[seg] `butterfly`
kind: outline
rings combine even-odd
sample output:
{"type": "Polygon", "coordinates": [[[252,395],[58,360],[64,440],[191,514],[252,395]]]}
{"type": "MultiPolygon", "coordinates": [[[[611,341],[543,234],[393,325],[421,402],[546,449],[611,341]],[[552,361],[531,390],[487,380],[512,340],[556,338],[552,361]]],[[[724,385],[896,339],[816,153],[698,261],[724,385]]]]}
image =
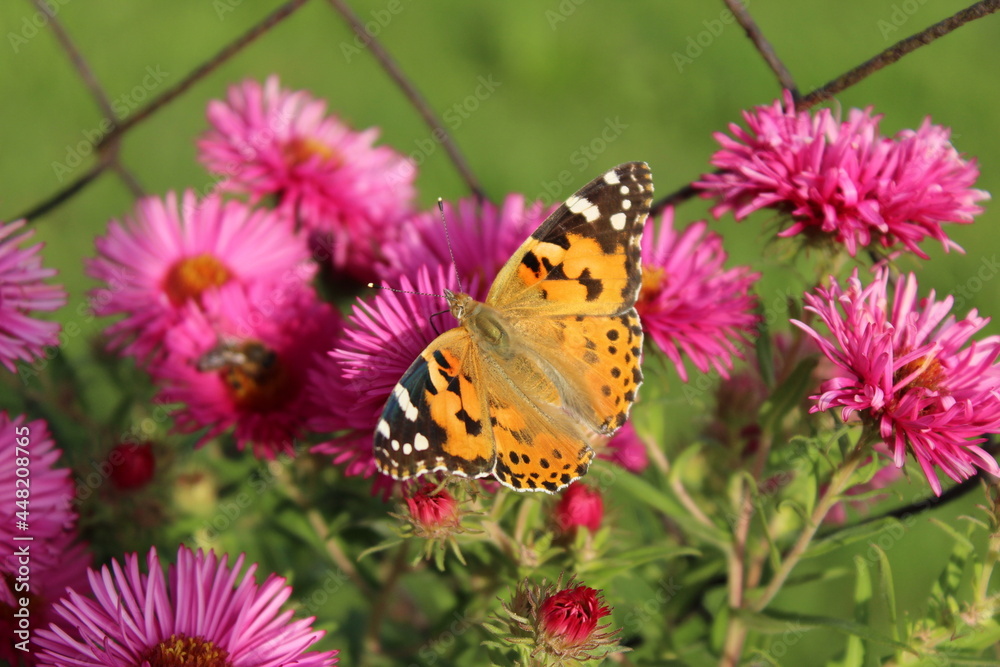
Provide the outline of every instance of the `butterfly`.
{"type": "Polygon", "coordinates": [[[650,170],[644,162],[620,164],[586,185],[552,213],[503,266],[482,303],[465,294],[445,290],[445,299],[459,325],[435,338],[405,372],[389,396],[375,430],[374,453],[378,470],[400,481],[435,471],[473,478],[492,477],[513,490],[559,491],[586,473],[594,455],[588,440],[595,434],[610,436],[624,424],[643,378],[640,367],[643,333],[635,305],[641,285],[641,236],[651,204],[653,188],[650,170]]]}

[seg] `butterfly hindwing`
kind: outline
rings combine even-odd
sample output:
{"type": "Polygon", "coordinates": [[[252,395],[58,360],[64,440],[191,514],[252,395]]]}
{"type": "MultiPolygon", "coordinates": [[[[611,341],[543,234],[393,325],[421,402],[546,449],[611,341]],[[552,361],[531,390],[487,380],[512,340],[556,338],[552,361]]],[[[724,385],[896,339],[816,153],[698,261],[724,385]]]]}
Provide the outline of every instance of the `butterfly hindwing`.
{"type": "Polygon", "coordinates": [[[444,332],[427,347],[404,374],[391,393],[376,427],[374,444],[375,460],[380,471],[398,480],[410,479],[429,472],[445,471],[469,477],[481,477],[491,473],[494,463],[494,448],[492,434],[484,421],[484,408],[480,392],[477,360],[468,331],[460,327],[444,332]]]}
{"type": "Polygon", "coordinates": [[[640,367],[643,334],[637,312],[632,308],[625,313],[609,317],[592,317],[574,316],[515,321],[511,324],[520,339],[532,339],[532,354],[537,357],[537,363],[551,367],[551,375],[560,379],[562,385],[559,389],[567,410],[598,434],[608,435],[618,430],[625,422],[643,379],[640,367]]]}
{"type": "Polygon", "coordinates": [[[521,246],[501,270],[491,288],[486,303],[511,316],[615,315],[626,311],[634,305],[641,285],[641,235],[652,201],[653,185],[648,165],[639,162],[620,165],[594,180],[564,202],[521,246]]]}
{"type": "Polygon", "coordinates": [[[484,365],[484,383],[490,387],[487,403],[495,446],[496,458],[493,474],[504,485],[515,490],[531,490],[558,491],[586,473],[593,455],[585,434],[585,428],[575,420],[562,401],[562,397],[552,379],[528,356],[518,355],[507,365],[495,364],[496,359],[488,359],[484,365]]]}

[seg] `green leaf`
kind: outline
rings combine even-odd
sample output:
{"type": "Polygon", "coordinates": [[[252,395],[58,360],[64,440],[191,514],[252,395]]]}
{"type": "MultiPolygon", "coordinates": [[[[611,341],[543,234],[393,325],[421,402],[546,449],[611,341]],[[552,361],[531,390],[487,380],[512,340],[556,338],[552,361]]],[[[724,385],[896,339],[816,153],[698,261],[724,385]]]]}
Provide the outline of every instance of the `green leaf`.
{"type": "Polygon", "coordinates": [[[870,627],[851,621],[828,617],[805,615],[768,609],[759,613],[743,609],[734,613],[752,630],[765,634],[781,634],[790,633],[795,637],[817,628],[828,628],[849,636],[856,636],[867,641],[901,649],[913,653],[909,647],[893,639],[876,632],[870,627]]]}
{"type": "Polygon", "coordinates": [[[691,517],[690,513],[675,500],[636,475],[620,475],[616,481],[616,487],[640,502],[653,508],[668,516],[681,527],[691,536],[719,547],[725,550],[729,543],[729,534],[716,526],[707,526],[691,517]]]}
{"type": "Polygon", "coordinates": [[[760,426],[766,431],[775,432],[780,423],[786,415],[802,403],[813,384],[812,373],[817,364],[817,359],[811,357],[799,362],[783,383],[777,387],[770,397],[761,407],[759,413],[760,426]]]}
{"type": "Polygon", "coordinates": [[[895,527],[900,533],[904,532],[900,520],[893,517],[884,517],[879,519],[837,530],[823,537],[816,539],[805,553],[802,558],[810,558],[823,555],[857,542],[873,538],[889,528],[895,527]]]}
{"type": "Polygon", "coordinates": [[[879,598],[885,602],[888,619],[893,630],[893,638],[899,640],[901,635],[894,586],[894,581],[889,560],[885,551],[880,546],[874,546],[878,559],[879,578],[878,585],[879,598]]]}

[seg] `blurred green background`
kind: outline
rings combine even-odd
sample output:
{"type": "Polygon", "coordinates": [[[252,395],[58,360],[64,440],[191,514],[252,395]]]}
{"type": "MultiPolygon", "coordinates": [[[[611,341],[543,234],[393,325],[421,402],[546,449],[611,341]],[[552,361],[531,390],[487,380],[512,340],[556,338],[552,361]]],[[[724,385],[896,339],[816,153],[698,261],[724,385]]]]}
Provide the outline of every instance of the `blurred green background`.
{"type": "MultiPolygon", "coordinates": [[[[659,196],[680,188],[710,169],[708,159],[717,146],[711,134],[740,119],[740,110],[774,100],[779,85],[737,25],[720,21],[725,6],[715,2],[510,1],[501,3],[386,1],[352,3],[435,109],[448,115],[450,131],[491,198],[515,191],[552,200],[563,197],[612,165],[633,159],[650,162],[659,196]],[[600,152],[588,148],[609,125],[620,128],[600,152]],[[545,189],[568,169],[573,183],[558,192],[545,189]],[[469,103],[483,79],[498,82],[494,90],[469,103]]],[[[278,73],[284,87],[309,89],[356,128],[380,126],[383,141],[403,153],[423,155],[418,184],[421,204],[468,194],[440,146],[428,154],[430,130],[365,50],[356,51],[352,34],[327,3],[315,0],[124,137],[122,158],[149,195],[191,187],[204,191],[213,181],[196,161],[195,139],[206,129],[205,106],[234,82],[278,73]]],[[[5,44],[0,49],[0,146],[0,219],[9,220],[43,200],[90,167],[93,155],[72,166],[88,138],[101,130],[101,113],[47,28],[37,29],[40,14],[30,1],[0,3],[5,44]]],[[[63,23],[113,102],[129,116],[278,6],[277,2],[222,0],[99,3],[52,0],[63,23]],[[161,82],[143,87],[149,71],[160,72],[161,82]]],[[[840,108],[875,106],[886,134],[918,125],[926,115],[952,128],[955,147],[981,163],[980,189],[1000,193],[1000,57],[1000,15],[970,24],[863,81],[836,98],[840,108]]],[[[805,94],[907,36],[967,6],[961,1],[844,0],[837,2],[757,1],[746,4],[805,94]]],[[[113,173],[108,172],[57,210],[31,222],[47,245],[43,255],[70,291],[71,305],[60,317],[79,326],[81,334],[68,338],[64,351],[99,400],[91,402],[94,418],[101,420],[130,388],[121,386],[93,360],[88,339],[106,324],[76,314],[92,282],[83,273],[82,259],[93,254],[93,238],[133,206],[133,197],[113,173]]],[[[930,261],[902,259],[902,266],[918,270],[923,294],[965,292],[960,313],[973,306],[989,317],[1000,315],[1000,294],[995,279],[1000,243],[997,208],[990,203],[974,225],[946,227],[967,254],[946,254],[929,242],[930,261]]],[[[784,296],[789,276],[767,244],[770,219],[765,213],[737,226],[728,218],[712,224],[725,238],[732,262],[749,263],[765,274],[758,291],[766,305],[784,296]]],[[[922,589],[897,588],[901,609],[918,607],[947,556],[948,544],[933,527],[917,525],[890,554],[900,581],[920,581],[922,589]]],[[[842,583],[807,587],[784,600],[784,607],[815,613],[848,613],[842,583]]],[[[812,657],[841,641],[813,634],[788,654],[812,657]]],[[[678,209],[681,224],[704,215],[706,204],[695,200],[678,209]]],[[[947,520],[968,509],[967,503],[936,514],[947,520]]],[[[917,479],[904,494],[918,496],[927,491],[917,479]]],[[[1,391],[17,392],[17,382],[6,382],[1,391]]],[[[8,394],[3,405],[19,402],[8,394]]],[[[1000,333],[996,320],[988,333],[1000,333]]]]}

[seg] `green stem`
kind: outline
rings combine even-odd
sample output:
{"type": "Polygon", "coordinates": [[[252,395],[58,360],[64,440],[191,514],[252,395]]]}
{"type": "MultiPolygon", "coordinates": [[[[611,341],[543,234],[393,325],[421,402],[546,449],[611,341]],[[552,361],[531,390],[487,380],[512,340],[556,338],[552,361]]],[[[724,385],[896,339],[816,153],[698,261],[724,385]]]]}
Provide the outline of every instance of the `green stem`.
{"type": "Polygon", "coordinates": [[[855,446],[840,468],[836,470],[828,486],[819,499],[808,523],[804,528],[798,539],[782,561],[781,565],[759,598],[753,601],[750,608],[758,612],[764,609],[778,593],[810,544],[823,520],[831,509],[841,498],[841,494],[846,490],[851,477],[868,452],[864,435],[861,441],[855,446]]]}

